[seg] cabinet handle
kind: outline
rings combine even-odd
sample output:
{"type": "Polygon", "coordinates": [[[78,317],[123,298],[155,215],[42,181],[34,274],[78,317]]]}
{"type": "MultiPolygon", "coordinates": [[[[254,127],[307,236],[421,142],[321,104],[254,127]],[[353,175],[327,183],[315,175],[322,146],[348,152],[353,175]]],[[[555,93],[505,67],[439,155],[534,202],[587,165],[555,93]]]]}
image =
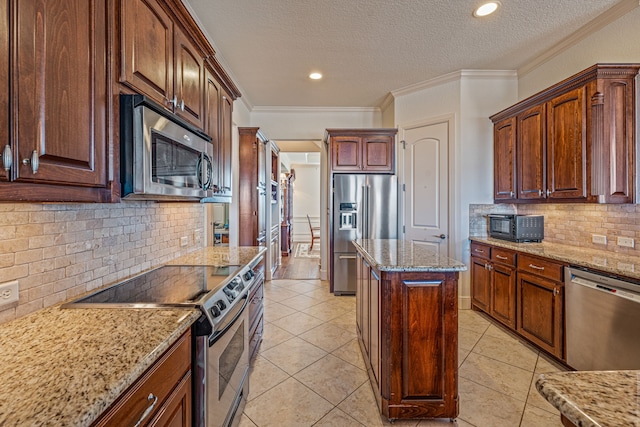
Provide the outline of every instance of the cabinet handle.
{"type": "Polygon", "coordinates": [[[485,263],[484,265],[485,269],[489,270],[490,272],[493,268],[492,265],[488,264],[485,263]]]}
{"type": "Polygon", "coordinates": [[[175,94],[174,97],[170,100],[168,100],[168,104],[172,106],[173,108],[177,107],[177,97],[175,94]]]}
{"type": "Polygon", "coordinates": [[[503,260],[508,260],[508,257],[505,257],[500,255],[496,255],[496,258],[503,260]]]}
{"type": "Polygon", "coordinates": [[[514,198],[515,195],[513,191],[510,191],[509,196],[510,194],[510,198],[514,198]]]}
{"type": "Polygon", "coordinates": [[[542,197],[544,193],[543,192],[540,188],[538,191],[539,198],[540,197],[542,197]]]}
{"type": "Polygon", "coordinates": [[[32,173],[35,174],[38,172],[39,166],[39,158],[38,154],[36,150],[35,149],[32,153],[31,158],[27,158],[22,161],[23,165],[31,165],[32,173]]]}
{"type": "Polygon", "coordinates": [[[4,149],[3,152],[3,164],[5,171],[9,171],[12,165],[12,152],[11,148],[9,144],[7,144],[4,149]]]}
{"type": "Polygon", "coordinates": [[[135,425],[135,427],[139,427],[142,423],[145,418],[153,411],[156,404],[159,398],[152,393],[150,393],[148,397],[148,401],[153,401],[149,407],[144,411],[140,418],[135,425]]]}
{"type": "Polygon", "coordinates": [[[558,289],[555,286],[553,290],[553,295],[554,297],[558,295],[559,293],[558,289]]]}
{"type": "Polygon", "coordinates": [[[180,105],[180,107],[178,107],[182,110],[180,111],[184,111],[185,107],[185,103],[184,100],[181,100],[180,105]]]}
{"type": "Polygon", "coordinates": [[[550,196],[552,192],[551,190],[547,189],[546,192],[546,197],[550,197],[550,196]]]}
{"type": "Polygon", "coordinates": [[[479,253],[483,253],[486,251],[479,249],[475,248],[477,249],[474,249],[474,251],[479,253]]]}
{"type": "Polygon", "coordinates": [[[537,266],[533,264],[529,264],[529,267],[537,270],[543,271],[546,268],[538,266],[537,266]]]}

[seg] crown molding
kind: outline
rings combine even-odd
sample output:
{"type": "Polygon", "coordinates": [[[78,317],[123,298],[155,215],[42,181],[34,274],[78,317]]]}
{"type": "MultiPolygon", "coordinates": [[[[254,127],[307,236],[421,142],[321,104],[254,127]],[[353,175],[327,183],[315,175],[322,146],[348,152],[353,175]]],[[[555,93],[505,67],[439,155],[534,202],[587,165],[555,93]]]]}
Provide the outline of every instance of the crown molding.
{"type": "Polygon", "coordinates": [[[446,74],[421,82],[414,84],[392,91],[391,94],[396,97],[412,94],[422,90],[461,80],[462,78],[479,79],[510,78],[517,79],[518,75],[515,70],[459,70],[446,74]]]}
{"type": "Polygon", "coordinates": [[[375,113],[380,112],[380,107],[316,107],[298,106],[300,107],[292,106],[259,106],[253,108],[251,112],[267,113],[271,112],[276,113],[332,113],[336,112],[343,113],[375,113]]]}
{"type": "Polygon", "coordinates": [[[385,110],[394,102],[395,98],[392,93],[388,93],[384,99],[380,106],[380,110],[383,111],[385,110]]]}
{"type": "Polygon", "coordinates": [[[600,30],[628,13],[640,5],[640,0],[623,0],[618,3],[577,30],[546,51],[541,55],[525,64],[517,70],[520,77],[527,74],[549,60],[565,51],[584,39],[600,30]]]}

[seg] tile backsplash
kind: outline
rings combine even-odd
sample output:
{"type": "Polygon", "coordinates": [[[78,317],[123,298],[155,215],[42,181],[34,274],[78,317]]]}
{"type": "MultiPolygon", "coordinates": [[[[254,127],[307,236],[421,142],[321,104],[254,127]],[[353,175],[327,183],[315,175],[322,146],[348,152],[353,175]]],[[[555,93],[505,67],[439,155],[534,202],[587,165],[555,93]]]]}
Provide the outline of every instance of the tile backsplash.
{"type": "Polygon", "coordinates": [[[19,303],[0,307],[0,324],[60,302],[72,299],[84,293],[161,264],[203,246],[205,214],[204,205],[188,203],[125,202],[118,204],[0,204],[0,283],[19,280],[19,303]],[[187,244],[182,246],[184,236],[187,244]]]}
{"type": "Polygon", "coordinates": [[[470,236],[487,236],[487,225],[486,214],[491,213],[510,213],[544,215],[545,219],[545,241],[583,247],[606,250],[634,255],[640,255],[640,249],[617,246],[616,241],[618,236],[631,237],[640,245],[640,205],[630,204],[619,205],[609,204],[536,204],[508,205],[498,204],[494,205],[470,205],[470,236]],[[592,234],[606,235],[607,239],[607,245],[597,244],[592,243],[592,234]]]}

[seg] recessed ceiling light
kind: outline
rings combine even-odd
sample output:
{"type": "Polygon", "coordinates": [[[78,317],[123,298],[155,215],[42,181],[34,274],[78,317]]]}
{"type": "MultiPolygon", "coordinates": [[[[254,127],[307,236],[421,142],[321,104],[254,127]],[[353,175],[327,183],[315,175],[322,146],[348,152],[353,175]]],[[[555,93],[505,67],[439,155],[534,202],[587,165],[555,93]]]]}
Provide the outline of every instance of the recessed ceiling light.
{"type": "Polygon", "coordinates": [[[476,17],[483,17],[491,14],[497,10],[500,5],[500,2],[496,1],[491,1],[493,2],[488,2],[476,8],[473,14],[476,17]]]}
{"type": "Polygon", "coordinates": [[[315,73],[311,73],[309,76],[310,79],[317,80],[322,78],[322,74],[317,72],[313,72],[315,73]]]}

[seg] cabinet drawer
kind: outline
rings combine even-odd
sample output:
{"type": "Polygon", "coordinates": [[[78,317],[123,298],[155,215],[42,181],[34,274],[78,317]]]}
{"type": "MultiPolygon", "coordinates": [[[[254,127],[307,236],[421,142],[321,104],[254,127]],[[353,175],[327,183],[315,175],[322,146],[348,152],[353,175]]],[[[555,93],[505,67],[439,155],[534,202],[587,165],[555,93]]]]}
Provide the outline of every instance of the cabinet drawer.
{"type": "Polygon", "coordinates": [[[134,425],[141,418],[145,411],[153,405],[153,409],[147,415],[141,425],[146,425],[161,408],[173,390],[191,367],[191,333],[187,331],[138,381],[134,383],[130,389],[122,395],[105,415],[94,425],[99,426],[113,426],[134,425]]]}
{"type": "Polygon", "coordinates": [[[491,247],[487,245],[479,243],[473,242],[471,244],[471,256],[473,256],[486,259],[491,259],[491,247]]]}
{"type": "Polygon", "coordinates": [[[522,254],[519,254],[517,262],[517,266],[519,270],[524,271],[544,277],[545,277],[558,282],[563,282],[563,264],[545,259],[522,254]]]}
{"type": "Polygon", "coordinates": [[[505,265],[514,266],[516,265],[516,253],[512,251],[505,249],[495,247],[491,247],[491,260],[497,263],[500,263],[505,265]]]}

